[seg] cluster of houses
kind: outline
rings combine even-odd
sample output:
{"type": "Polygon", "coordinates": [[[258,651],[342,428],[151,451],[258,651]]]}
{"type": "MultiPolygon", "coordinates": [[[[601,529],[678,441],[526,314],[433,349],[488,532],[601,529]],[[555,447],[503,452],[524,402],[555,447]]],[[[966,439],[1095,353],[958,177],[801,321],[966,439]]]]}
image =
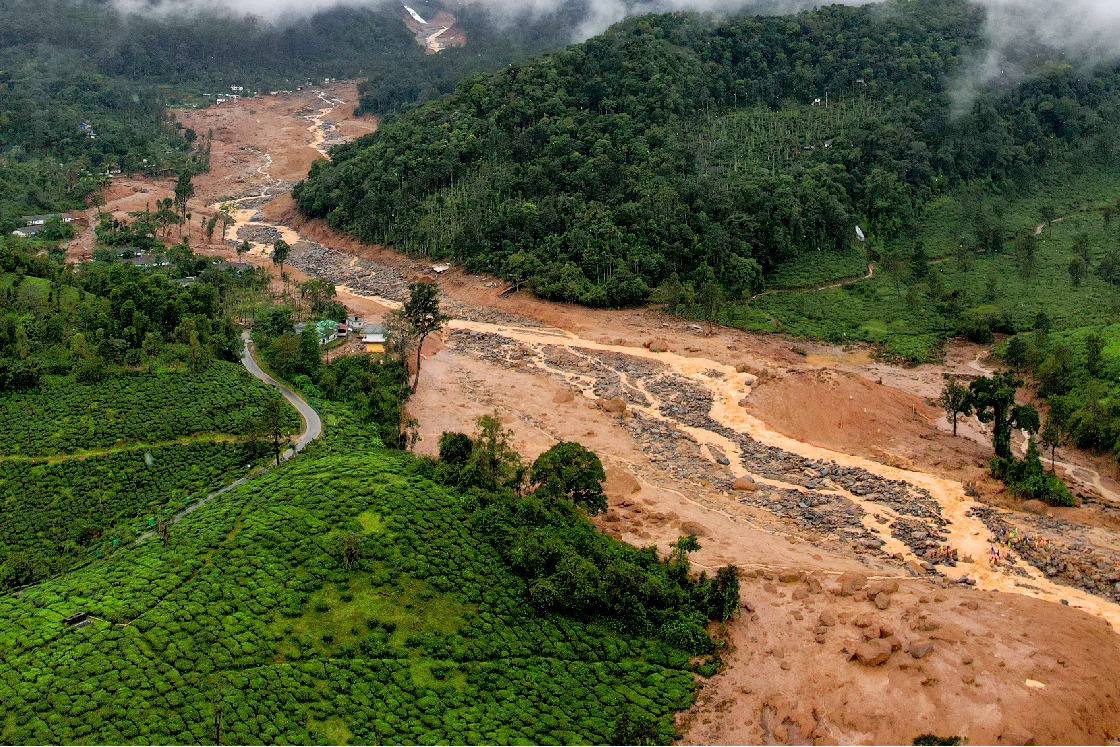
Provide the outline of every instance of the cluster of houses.
{"type": "MultiPolygon", "coordinates": [[[[384,354],[386,350],[386,335],[382,325],[375,323],[365,323],[358,317],[351,317],[342,323],[332,320],[323,320],[311,323],[317,334],[320,345],[326,345],[340,338],[347,338],[351,335],[358,335],[366,353],[373,354],[384,354]]],[[[295,327],[295,334],[301,334],[307,327],[309,323],[297,323],[295,327]]]]}
{"type": "MultiPolygon", "coordinates": [[[[239,101],[245,94],[245,89],[241,86],[230,86],[230,94],[223,93],[219,94],[203,93],[202,98],[214,98],[216,104],[221,104],[227,101],[239,101]]],[[[252,96],[252,91],[248,95],[252,96]]]]}
{"type": "Polygon", "coordinates": [[[29,238],[38,235],[45,227],[49,220],[56,218],[65,224],[69,224],[73,222],[73,216],[67,213],[54,214],[23,216],[22,219],[25,225],[16,229],[11,234],[24,238],[29,238]]]}

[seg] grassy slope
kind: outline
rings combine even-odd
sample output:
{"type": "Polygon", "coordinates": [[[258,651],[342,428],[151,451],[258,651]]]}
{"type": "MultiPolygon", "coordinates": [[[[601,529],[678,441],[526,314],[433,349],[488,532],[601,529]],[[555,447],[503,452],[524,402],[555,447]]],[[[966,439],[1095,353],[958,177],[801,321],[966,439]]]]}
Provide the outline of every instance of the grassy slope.
{"type": "Polygon", "coordinates": [[[508,572],[491,546],[472,537],[459,496],[409,473],[406,457],[369,446],[372,437],[359,431],[341,440],[338,418],[330,417],[334,444],[316,444],[302,457],[230,493],[173,528],[170,545],[123,546],[112,556],[14,597],[0,598],[0,697],[9,715],[0,733],[3,742],[213,742],[215,708],[222,710],[223,740],[230,742],[317,743],[606,742],[623,703],[656,717],[664,737],[670,736],[672,712],[689,704],[693,685],[682,655],[659,644],[630,638],[558,616],[538,616],[525,602],[524,583],[508,572]],[[362,531],[373,554],[347,572],[333,556],[335,532],[362,531]],[[71,631],[61,619],[82,610],[99,618],[89,627],[71,631]]]}
{"type": "MultiPolygon", "coordinates": [[[[1106,251],[1117,245],[1117,223],[1106,231],[1098,208],[1113,202],[1120,189],[1120,174],[1104,169],[1088,169],[1082,172],[1058,174],[1026,195],[1006,199],[1005,221],[1009,230],[1023,232],[1041,224],[1041,207],[1049,203],[1063,219],[1041,235],[1035,271],[1029,277],[1023,274],[1010,242],[1001,254],[976,257],[968,271],[962,271],[951,252],[960,235],[971,233],[971,225],[962,217],[963,194],[940,199],[929,206],[924,224],[918,234],[898,244],[908,252],[916,240],[922,240],[947,291],[960,290],[966,309],[990,302],[1010,312],[1018,329],[1028,329],[1039,307],[1046,311],[1058,331],[1098,325],[1114,321],[1118,309],[1115,289],[1100,278],[1094,268],[1106,251]],[[1092,271],[1080,287],[1073,286],[1067,271],[1074,237],[1083,231],[1090,234],[1093,251],[1092,271]],[[994,300],[987,297],[988,278],[995,278],[997,291],[994,300]]],[[[824,291],[777,292],[756,300],[750,310],[742,313],[741,325],[753,329],[784,332],[836,342],[860,341],[880,344],[887,353],[920,361],[935,356],[939,342],[956,329],[954,322],[936,313],[922,284],[915,284],[916,304],[907,298],[906,282],[898,293],[892,280],[879,274],[875,278],[824,291]]],[[[985,201],[993,204],[1002,198],[988,194],[985,201]]]]}

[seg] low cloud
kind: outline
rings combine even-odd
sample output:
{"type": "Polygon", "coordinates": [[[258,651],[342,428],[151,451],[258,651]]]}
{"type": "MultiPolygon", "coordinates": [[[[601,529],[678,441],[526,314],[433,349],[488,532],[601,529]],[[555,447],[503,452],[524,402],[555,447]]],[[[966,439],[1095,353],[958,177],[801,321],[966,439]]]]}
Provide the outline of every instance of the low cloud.
{"type": "MultiPolygon", "coordinates": [[[[973,61],[967,83],[960,87],[964,93],[995,81],[1017,82],[1030,75],[1032,60],[1020,52],[1025,49],[1045,49],[1062,52],[1075,60],[1091,64],[1120,58],[1120,0],[973,0],[987,10],[986,34],[989,43],[983,56],[973,61]]],[[[569,7],[572,2],[583,2],[583,19],[574,31],[575,42],[589,37],[630,15],[681,10],[726,14],[745,11],[772,14],[796,12],[825,4],[811,0],[465,0],[490,9],[496,18],[514,21],[527,15],[539,17],[569,7]]],[[[168,15],[177,13],[210,12],[231,15],[253,15],[266,20],[293,19],[336,7],[378,7],[388,5],[404,5],[397,0],[185,0],[113,0],[118,8],[129,13],[168,15]]],[[[847,5],[869,4],[878,0],[840,0],[847,5]]],[[[456,3],[452,0],[446,4],[453,8],[456,3]]]]}

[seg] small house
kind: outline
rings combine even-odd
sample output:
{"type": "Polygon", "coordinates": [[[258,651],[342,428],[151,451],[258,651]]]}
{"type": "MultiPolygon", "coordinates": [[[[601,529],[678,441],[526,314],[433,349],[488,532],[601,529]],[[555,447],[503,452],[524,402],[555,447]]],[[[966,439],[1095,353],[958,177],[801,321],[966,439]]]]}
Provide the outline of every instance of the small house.
{"type": "Polygon", "coordinates": [[[239,277],[252,268],[248,263],[232,262],[222,260],[215,263],[216,268],[221,271],[232,271],[239,277]]]}
{"type": "Polygon", "coordinates": [[[386,353],[386,337],[384,329],[380,324],[368,324],[361,327],[361,340],[365,347],[365,352],[369,354],[375,354],[380,355],[386,353]]]}
{"type": "Polygon", "coordinates": [[[323,320],[315,323],[315,328],[319,341],[319,345],[324,345],[338,338],[338,322],[331,320],[323,320]]]}
{"type": "Polygon", "coordinates": [[[53,218],[57,218],[62,222],[67,224],[71,223],[73,219],[71,215],[66,212],[61,214],[51,214],[41,215],[23,216],[23,220],[26,226],[31,227],[41,227],[45,225],[47,221],[53,218]]]}
{"type": "Polygon", "coordinates": [[[143,268],[154,268],[168,265],[170,262],[162,257],[151,255],[132,255],[134,256],[120,258],[121,263],[143,268]]]}

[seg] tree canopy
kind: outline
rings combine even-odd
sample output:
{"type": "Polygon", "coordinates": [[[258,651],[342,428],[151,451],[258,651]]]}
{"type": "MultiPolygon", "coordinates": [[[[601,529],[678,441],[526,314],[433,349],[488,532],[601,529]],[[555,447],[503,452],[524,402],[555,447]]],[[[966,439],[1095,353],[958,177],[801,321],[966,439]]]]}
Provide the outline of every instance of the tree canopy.
{"type": "Polygon", "coordinates": [[[533,463],[529,480],[537,486],[535,492],[543,497],[569,500],[593,514],[605,512],[608,504],[602,487],[606,477],[601,461],[595,453],[575,442],[560,442],[541,454],[533,463]]]}
{"type": "MultiPolygon", "coordinates": [[[[783,264],[819,252],[853,253],[857,224],[881,240],[898,236],[919,221],[924,204],[952,186],[977,181],[1029,183],[1033,171],[1074,144],[1088,142],[1112,126],[1102,101],[1120,101],[1120,76],[1107,66],[1085,75],[1063,66],[1011,89],[985,89],[961,112],[953,89],[965,57],[982,49],[982,13],[962,0],[924,0],[855,7],[831,6],[788,17],[736,17],[721,21],[685,14],[633,18],[580,45],[460,83],[454,95],[386,121],[375,134],[337,149],[331,162],[320,161],[295,192],[300,209],[367,240],[393,244],[414,254],[452,258],[471,270],[498,273],[546,298],[609,306],[638,303],[674,274],[697,290],[707,265],[731,300],[739,300],[783,264]]],[[[1002,247],[1005,229],[993,218],[981,240],[1002,247]]],[[[916,272],[928,270],[919,254],[916,272]]]]}

